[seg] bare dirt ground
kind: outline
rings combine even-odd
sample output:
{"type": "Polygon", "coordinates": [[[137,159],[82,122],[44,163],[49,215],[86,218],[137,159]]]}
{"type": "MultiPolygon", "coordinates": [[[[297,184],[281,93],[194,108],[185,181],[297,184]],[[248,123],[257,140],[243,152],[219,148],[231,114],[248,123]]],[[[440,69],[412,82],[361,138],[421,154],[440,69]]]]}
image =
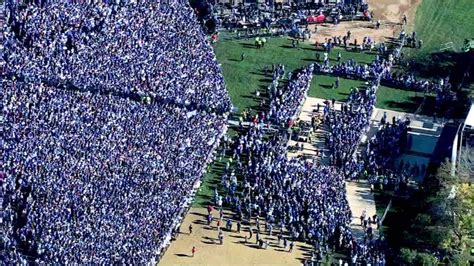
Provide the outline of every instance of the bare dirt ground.
{"type": "MultiPolygon", "coordinates": [[[[216,218],[209,227],[206,220],[207,212],[206,208],[192,208],[185,217],[180,230],[181,232],[176,240],[172,242],[169,248],[158,265],[301,265],[303,259],[309,258],[311,249],[307,244],[296,242],[293,251],[289,252],[283,246],[283,244],[279,245],[277,237],[278,229],[274,230],[272,237],[267,234],[262,235],[263,239],[269,241],[269,246],[265,249],[260,249],[256,242],[256,236],[254,232],[252,239],[245,243],[245,236],[249,236],[248,225],[243,225],[240,234],[236,230],[235,222],[231,232],[224,230],[224,244],[220,245],[218,239],[217,223],[216,218]],[[191,250],[194,245],[198,249],[194,257],[191,256],[191,250]],[[193,224],[193,232],[189,235],[188,228],[191,223],[193,224]]],[[[229,217],[230,213],[226,212],[224,217],[224,221],[229,217]]],[[[214,210],[213,216],[218,218],[218,212],[214,210]]],[[[254,220],[251,227],[255,230],[254,220]]],[[[266,229],[263,225],[261,229],[266,229]]]]}
{"type": "Polygon", "coordinates": [[[368,0],[369,8],[374,14],[374,18],[371,22],[367,21],[352,21],[342,22],[338,25],[328,24],[329,23],[311,25],[309,29],[313,32],[317,26],[317,33],[312,35],[311,42],[324,42],[326,38],[330,38],[334,36],[345,36],[350,29],[352,35],[352,39],[357,39],[360,44],[364,37],[370,37],[377,42],[385,41],[388,38],[394,37],[402,28],[402,20],[404,13],[407,17],[408,25],[406,25],[407,30],[411,31],[414,27],[414,21],[416,10],[422,0],[368,0]],[[381,20],[381,27],[376,29],[375,24],[377,20],[381,20]]]}

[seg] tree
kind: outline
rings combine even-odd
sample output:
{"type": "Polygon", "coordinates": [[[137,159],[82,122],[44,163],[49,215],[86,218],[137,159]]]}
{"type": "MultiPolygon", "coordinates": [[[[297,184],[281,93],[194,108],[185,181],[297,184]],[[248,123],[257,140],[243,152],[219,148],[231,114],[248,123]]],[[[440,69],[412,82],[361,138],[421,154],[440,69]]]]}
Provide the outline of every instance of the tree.
{"type": "Polygon", "coordinates": [[[461,152],[459,158],[459,162],[457,166],[457,174],[461,179],[463,182],[472,184],[474,181],[474,149],[473,149],[468,145],[467,145],[461,149],[461,152]]]}
{"type": "Polygon", "coordinates": [[[417,251],[415,250],[410,249],[406,248],[402,248],[400,252],[400,256],[401,258],[402,264],[407,265],[414,265],[417,257],[417,251]]]}
{"type": "Polygon", "coordinates": [[[402,265],[416,265],[431,266],[436,265],[438,264],[438,260],[432,255],[428,253],[424,252],[417,252],[416,250],[404,248],[400,250],[402,251],[400,255],[402,265]]]}
{"type": "Polygon", "coordinates": [[[445,163],[440,168],[435,178],[437,186],[431,187],[430,195],[427,199],[430,205],[429,214],[434,224],[426,229],[430,232],[430,241],[434,248],[447,255],[444,258],[449,262],[462,265],[468,262],[464,260],[463,254],[467,252],[469,240],[473,238],[474,222],[472,214],[474,207],[474,188],[470,183],[466,183],[466,179],[451,175],[449,171],[450,167],[449,163],[445,163]]]}

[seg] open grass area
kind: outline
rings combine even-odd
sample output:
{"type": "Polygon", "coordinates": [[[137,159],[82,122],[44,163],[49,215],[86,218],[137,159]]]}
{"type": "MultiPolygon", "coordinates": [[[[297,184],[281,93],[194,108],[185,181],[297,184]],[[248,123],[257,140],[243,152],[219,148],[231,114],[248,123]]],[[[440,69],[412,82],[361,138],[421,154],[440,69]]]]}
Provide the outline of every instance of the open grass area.
{"type": "MultiPolygon", "coordinates": [[[[257,90],[265,90],[271,81],[271,76],[266,76],[264,70],[265,68],[269,69],[268,75],[271,75],[271,68],[272,64],[284,64],[286,71],[291,71],[303,67],[316,61],[316,50],[310,43],[300,43],[298,50],[291,46],[291,41],[285,37],[268,39],[264,48],[260,49],[256,49],[252,40],[234,40],[218,42],[215,47],[215,52],[218,59],[221,64],[227,87],[234,106],[238,108],[239,112],[244,109],[258,107],[260,99],[254,95],[257,90]],[[241,61],[242,52],[245,56],[245,60],[241,61]]],[[[346,51],[342,49],[333,49],[329,55],[331,61],[335,61],[339,50],[342,55],[342,60],[354,59],[358,62],[365,63],[371,62],[376,55],[371,54],[346,51]]]]}
{"type": "MultiPolygon", "coordinates": [[[[271,81],[271,64],[284,64],[287,72],[303,67],[316,61],[316,50],[310,43],[300,43],[298,50],[291,46],[291,41],[285,37],[269,39],[264,48],[256,49],[252,40],[228,40],[216,43],[215,50],[218,59],[221,64],[228,91],[234,105],[240,112],[247,108],[257,109],[263,97],[255,95],[257,90],[264,92],[271,81]],[[264,68],[269,69],[266,76],[264,68]],[[244,60],[240,61],[243,52],[244,60]]],[[[346,79],[341,78],[339,88],[332,88],[336,78],[328,75],[314,75],[308,96],[327,99],[335,99],[339,101],[344,101],[353,87],[363,88],[365,81],[346,79]]],[[[381,86],[379,89],[377,107],[399,111],[414,112],[422,101],[422,95],[418,95],[414,92],[381,86]]],[[[371,54],[346,51],[342,49],[333,49],[328,57],[334,62],[340,50],[343,60],[353,59],[358,62],[365,63],[371,62],[375,56],[371,54]]]]}
{"type": "MultiPolygon", "coordinates": [[[[380,86],[377,93],[377,102],[376,107],[379,108],[405,112],[414,113],[423,101],[423,94],[384,86],[380,86]]],[[[321,98],[330,100],[335,99],[338,101],[345,101],[351,89],[355,87],[360,88],[364,88],[366,85],[364,81],[347,79],[340,78],[340,84],[339,88],[332,87],[335,83],[336,77],[324,75],[314,75],[308,96],[311,97],[321,98]]]]}
{"type": "Polygon", "coordinates": [[[376,107],[379,108],[386,109],[403,112],[414,113],[423,101],[423,94],[412,91],[403,90],[384,86],[380,86],[377,92],[377,100],[376,107]]]}
{"type": "Polygon", "coordinates": [[[409,51],[409,55],[419,59],[425,57],[429,54],[439,52],[442,44],[452,42],[457,52],[459,52],[465,38],[474,38],[474,29],[472,21],[474,10],[474,2],[471,0],[423,0],[417,9],[415,21],[415,30],[422,41],[423,39],[423,45],[422,49],[409,51]]]}
{"type": "Polygon", "coordinates": [[[364,81],[355,80],[340,78],[340,84],[338,88],[334,88],[336,77],[325,75],[315,75],[313,78],[310,89],[308,93],[308,97],[313,97],[327,99],[329,100],[334,99],[338,101],[345,101],[347,98],[352,88],[356,87],[361,88],[365,86],[364,81]]]}

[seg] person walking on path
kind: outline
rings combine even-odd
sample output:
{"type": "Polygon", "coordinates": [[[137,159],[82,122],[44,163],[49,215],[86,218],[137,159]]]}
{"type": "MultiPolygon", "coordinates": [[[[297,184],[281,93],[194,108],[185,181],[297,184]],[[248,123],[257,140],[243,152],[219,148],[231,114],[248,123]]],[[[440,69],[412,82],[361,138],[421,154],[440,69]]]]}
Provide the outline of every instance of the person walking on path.
{"type": "Polygon", "coordinates": [[[193,246],[192,249],[192,257],[194,257],[197,250],[195,246],[193,246]]]}
{"type": "Polygon", "coordinates": [[[193,230],[192,224],[190,224],[189,227],[189,235],[193,234],[192,233],[192,229],[193,230]]]}
{"type": "Polygon", "coordinates": [[[223,245],[224,236],[222,230],[219,230],[218,238],[221,246],[222,245],[223,245]]]}

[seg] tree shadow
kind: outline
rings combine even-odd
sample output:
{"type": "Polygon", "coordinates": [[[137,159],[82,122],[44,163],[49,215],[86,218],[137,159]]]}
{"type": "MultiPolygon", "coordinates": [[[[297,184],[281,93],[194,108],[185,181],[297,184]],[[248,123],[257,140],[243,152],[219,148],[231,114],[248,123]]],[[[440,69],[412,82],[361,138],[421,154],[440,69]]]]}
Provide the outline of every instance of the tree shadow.
{"type": "Polygon", "coordinates": [[[423,97],[419,96],[413,96],[408,99],[408,101],[400,102],[395,101],[391,100],[385,102],[390,108],[402,110],[409,113],[415,113],[423,101],[423,97]]]}

